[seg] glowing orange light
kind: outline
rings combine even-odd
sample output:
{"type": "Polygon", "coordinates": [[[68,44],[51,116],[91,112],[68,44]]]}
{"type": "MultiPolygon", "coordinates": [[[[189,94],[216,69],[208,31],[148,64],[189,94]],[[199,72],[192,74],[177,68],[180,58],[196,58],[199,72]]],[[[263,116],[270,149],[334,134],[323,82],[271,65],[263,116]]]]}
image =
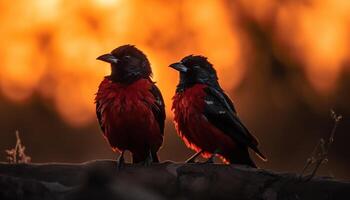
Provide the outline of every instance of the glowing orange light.
{"type": "MultiPolygon", "coordinates": [[[[95,119],[93,99],[99,83],[109,71],[108,65],[94,60],[97,56],[107,52],[120,45],[128,43],[135,44],[147,54],[152,64],[155,80],[163,92],[168,112],[170,109],[171,101],[178,79],[177,72],[168,68],[168,64],[177,61],[187,54],[204,54],[214,64],[218,72],[222,86],[227,90],[235,88],[241,80],[245,69],[243,55],[240,53],[243,45],[239,29],[232,19],[232,14],[224,1],[204,0],[200,2],[192,0],[179,2],[173,1],[141,1],[103,0],[75,1],[43,0],[24,1],[19,0],[10,3],[0,2],[0,30],[1,42],[4,48],[0,49],[0,56],[2,63],[0,74],[0,90],[3,95],[16,102],[24,102],[35,92],[52,101],[61,116],[69,123],[76,126],[84,125],[95,119]]],[[[346,25],[348,23],[350,3],[340,0],[315,1],[309,6],[299,6],[281,7],[279,29],[293,46],[299,53],[299,57],[305,64],[310,81],[321,92],[326,91],[334,86],[348,51],[348,44],[346,25]],[[288,36],[289,30],[293,30],[293,35],[288,36]]],[[[252,17],[261,23],[278,4],[274,1],[260,0],[253,3],[240,1],[244,9],[252,8],[252,17]]]]}
{"type": "Polygon", "coordinates": [[[310,83],[322,94],[326,94],[332,91],[335,86],[344,61],[347,59],[348,53],[348,24],[350,4],[348,1],[336,0],[337,1],[327,0],[325,1],[312,1],[305,5],[293,4],[285,6],[280,9],[280,30],[285,38],[285,42],[290,43],[294,47],[299,59],[303,61],[306,67],[305,70],[308,76],[310,83]]]}

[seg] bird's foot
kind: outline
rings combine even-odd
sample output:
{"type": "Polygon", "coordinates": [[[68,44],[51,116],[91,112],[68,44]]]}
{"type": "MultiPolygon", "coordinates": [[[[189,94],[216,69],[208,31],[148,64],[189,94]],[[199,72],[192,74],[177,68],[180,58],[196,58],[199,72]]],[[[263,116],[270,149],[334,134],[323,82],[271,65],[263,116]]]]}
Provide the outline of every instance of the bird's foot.
{"type": "Polygon", "coordinates": [[[186,163],[196,163],[196,159],[202,152],[203,154],[203,150],[197,152],[188,159],[184,162],[186,163]]]}
{"type": "Polygon", "coordinates": [[[125,167],[124,152],[126,151],[122,151],[120,155],[117,159],[117,170],[119,171],[125,167]]]}
{"type": "Polygon", "coordinates": [[[146,167],[152,166],[151,165],[153,161],[153,159],[151,151],[149,151],[148,155],[144,161],[143,165],[146,167]]]}
{"type": "Polygon", "coordinates": [[[219,149],[216,149],[213,153],[208,159],[208,160],[204,162],[205,164],[209,163],[210,164],[214,163],[214,160],[217,155],[220,151],[219,149]]]}
{"type": "Polygon", "coordinates": [[[213,154],[209,157],[211,158],[209,158],[203,163],[208,164],[213,164],[214,163],[214,159],[216,155],[214,154],[213,154]]]}

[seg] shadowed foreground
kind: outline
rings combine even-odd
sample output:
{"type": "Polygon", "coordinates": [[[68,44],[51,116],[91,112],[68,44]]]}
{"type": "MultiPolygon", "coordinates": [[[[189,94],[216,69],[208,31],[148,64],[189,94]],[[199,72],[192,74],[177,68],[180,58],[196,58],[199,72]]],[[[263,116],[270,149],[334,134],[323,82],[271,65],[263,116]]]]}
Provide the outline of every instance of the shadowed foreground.
{"type": "Polygon", "coordinates": [[[128,165],[120,172],[116,172],[116,162],[109,160],[99,160],[80,164],[58,164],[54,163],[46,164],[12,164],[0,163],[0,199],[24,199],[28,200],[35,199],[103,199],[177,199],[267,199],[271,200],[278,199],[296,200],[311,199],[346,199],[350,197],[350,182],[341,181],[328,178],[316,177],[309,181],[301,181],[296,174],[278,173],[260,169],[249,168],[242,166],[211,164],[184,164],[167,162],[153,165],[147,168],[140,165],[128,165]]]}

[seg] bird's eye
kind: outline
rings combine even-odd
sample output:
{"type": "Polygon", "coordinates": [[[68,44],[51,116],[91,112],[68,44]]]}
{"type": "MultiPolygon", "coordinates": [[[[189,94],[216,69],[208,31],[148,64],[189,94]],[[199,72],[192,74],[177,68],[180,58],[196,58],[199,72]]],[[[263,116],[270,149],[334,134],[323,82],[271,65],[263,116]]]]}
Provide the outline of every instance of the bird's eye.
{"type": "Polygon", "coordinates": [[[200,66],[198,65],[193,66],[194,69],[200,69],[200,66]]]}
{"type": "Polygon", "coordinates": [[[128,60],[132,57],[131,56],[127,56],[129,55],[123,57],[127,60],[128,60]]]}

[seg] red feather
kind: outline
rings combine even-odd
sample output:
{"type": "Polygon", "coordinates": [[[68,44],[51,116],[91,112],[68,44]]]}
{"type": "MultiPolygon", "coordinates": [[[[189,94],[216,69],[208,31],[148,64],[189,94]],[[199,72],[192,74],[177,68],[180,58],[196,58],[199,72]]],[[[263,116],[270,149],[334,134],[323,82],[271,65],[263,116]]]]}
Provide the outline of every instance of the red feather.
{"type": "Polygon", "coordinates": [[[104,127],[104,135],[107,140],[115,151],[129,150],[137,157],[141,157],[150,149],[156,152],[161,146],[163,139],[161,131],[153,113],[151,107],[156,105],[156,100],[150,91],[153,84],[149,79],[140,79],[129,85],[112,82],[109,78],[105,78],[101,83],[98,91],[96,95],[95,102],[99,105],[96,111],[101,113],[101,126],[104,127]]]}
{"type": "Polygon", "coordinates": [[[174,113],[174,118],[175,126],[179,135],[184,141],[187,146],[192,149],[196,151],[204,150],[203,157],[209,157],[218,147],[222,151],[222,155],[228,154],[233,151],[236,145],[232,139],[214,126],[207,120],[203,113],[205,105],[204,99],[206,95],[204,90],[207,86],[203,84],[197,84],[192,87],[187,89],[183,92],[177,93],[173,98],[173,102],[172,109],[174,113]]]}

